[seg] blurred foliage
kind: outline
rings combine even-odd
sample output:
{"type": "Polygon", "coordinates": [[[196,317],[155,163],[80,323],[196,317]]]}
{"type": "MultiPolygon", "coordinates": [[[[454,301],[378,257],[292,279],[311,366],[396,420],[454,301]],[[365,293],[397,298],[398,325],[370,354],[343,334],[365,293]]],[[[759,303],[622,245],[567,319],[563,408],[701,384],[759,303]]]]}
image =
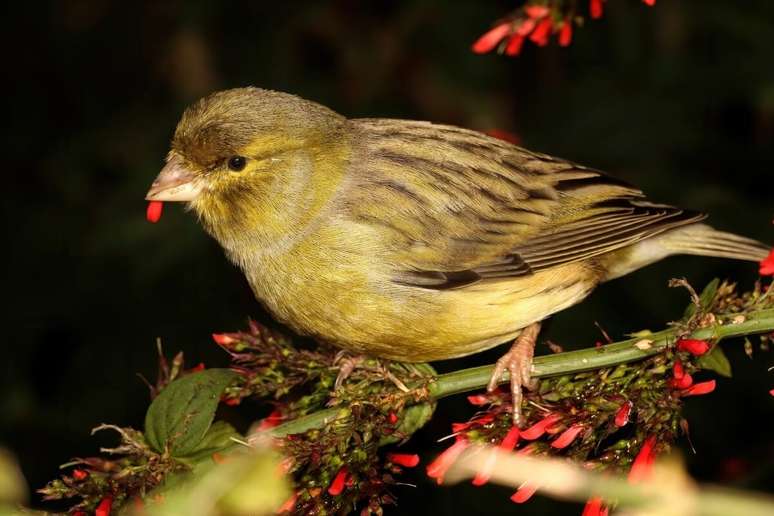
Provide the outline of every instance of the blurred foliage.
{"type": "MultiPolygon", "coordinates": [[[[772,187],[774,143],[774,3],[764,0],[746,2],[665,0],[650,9],[637,0],[609,0],[604,17],[576,31],[571,47],[526,48],[517,59],[472,55],[469,45],[498,18],[513,8],[514,2],[378,1],[213,2],[81,0],[69,2],[12,2],[3,9],[9,29],[4,31],[7,134],[3,214],[7,254],[3,283],[8,308],[2,312],[5,335],[0,371],[0,442],[14,451],[31,486],[40,488],[70,456],[95,452],[87,430],[104,421],[138,426],[147,403],[147,390],[134,373],[152,375],[155,365],[154,338],[161,335],[168,347],[215,367],[227,361],[209,342],[209,333],[241,327],[247,315],[268,322],[241,275],[187,213],[172,207],[156,227],[145,223],[143,195],[161,165],[175,124],[185,104],[214,89],[250,84],[296,93],[350,116],[380,116],[435,120],[483,130],[495,128],[517,132],[527,147],[599,168],[640,186],[655,199],[709,212],[714,225],[772,242],[772,187]]],[[[736,378],[719,382],[717,393],[689,407],[693,444],[700,454],[688,456],[689,470],[697,478],[771,489],[773,444],[765,420],[771,409],[770,380],[761,361],[747,361],[741,343],[729,352],[736,378]],[[717,406],[731,406],[744,398],[746,411],[737,418],[718,416],[717,406]]],[[[718,275],[751,282],[756,273],[752,265],[697,258],[674,258],[602,287],[586,302],[555,317],[545,336],[569,348],[603,340],[590,322],[597,320],[615,339],[624,329],[659,325],[684,304],[682,293],[665,288],[668,277],[682,276],[699,285],[718,275]]],[[[512,511],[508,498],[466,488],[436,489],[417,473],[418,489],[402,488],[400,512],[477,513],[485,502],[490,515],[512,511]]],[[[440,405],[438,417],[417,435],[416,448],[430,450],[434,439],[467,410],[464,400],[440,405]]],[[[492,361],[500,351],[438,365],[441,371],[492,361]]],[[[254,416],[229,408],[225,416],[242,431],[254,416]]],[[[537,499],[521,511],[558,511],[564,505],[537,499]]]]}

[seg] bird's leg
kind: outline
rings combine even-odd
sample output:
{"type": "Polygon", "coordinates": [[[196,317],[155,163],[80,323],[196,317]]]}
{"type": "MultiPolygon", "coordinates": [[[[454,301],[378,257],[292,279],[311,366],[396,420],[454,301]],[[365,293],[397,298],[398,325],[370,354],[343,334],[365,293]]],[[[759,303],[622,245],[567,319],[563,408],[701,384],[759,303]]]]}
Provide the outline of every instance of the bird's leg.
{"type": "Polygon", "coordinates": [[[535,388],[536,382],[531,379],[531,370],[536,340],[542,325],[538,322],[525,327],[512,345],[511,349],[497,361],[494,371],[490,379],[487,389],[490,392],[494,391],[501,380],[505,371],[509,371],[513,409],[513,422],[515,426],[521,427],[523,420],[521,412],[522,397],[522,386],[531,390],[535,388]]]}
{"type": "Polygon", "coordinates": [[[339,365],[339,372],[334,384],[334,390],[338,390],[343,384],[346,379],[351,375],[355,368],[364,362],[366,358],[364,355],[353,356],[349,356],[344,352],[340,352],[334,359],[334,365],[339,365]]]}

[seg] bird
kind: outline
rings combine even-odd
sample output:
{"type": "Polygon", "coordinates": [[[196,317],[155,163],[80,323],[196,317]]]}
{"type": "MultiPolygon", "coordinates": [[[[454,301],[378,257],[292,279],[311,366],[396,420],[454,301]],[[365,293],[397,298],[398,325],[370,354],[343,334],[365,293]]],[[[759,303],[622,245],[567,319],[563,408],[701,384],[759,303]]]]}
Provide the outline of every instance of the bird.
{"type": "Polygon", "coordinates": [[[379,118],[349,119],[322,105],[291,94],[251,86],[215,92],[187,107],[175,129],[166,163],[146,194],[147,201],[184,201],[245,276],[258,301],[278,320],[297,332],[354,353],[407,362],[439,361],[474,354],[511,341],[511,349],[498,361],[488,388],[492,390],[510,373],[514,425],[522,425],[522,387],[534,388],[530,367],[542,320],[585,299],[599,285],[676,253],[754,261],[764,260],[769,247],[754,240],[704,225],[705,214],[649,201],[640,189],[593,168],[529,150],[471,129],[429,122],[379,118]]]}

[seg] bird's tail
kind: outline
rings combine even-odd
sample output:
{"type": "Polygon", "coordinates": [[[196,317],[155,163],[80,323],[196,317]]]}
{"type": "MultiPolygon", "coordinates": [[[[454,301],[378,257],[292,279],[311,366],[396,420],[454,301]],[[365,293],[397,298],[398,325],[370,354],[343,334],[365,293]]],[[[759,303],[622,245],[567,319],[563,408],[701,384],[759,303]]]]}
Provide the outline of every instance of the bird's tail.
{"type": "Polygon", "coordinates": [[[692,224],[660,235],[659,242],[670,254],[683,254],[726,258],[758,262],[765,259],[771,247],[755,240],[730,233],[717,230],[705,224],[692,224]]]}

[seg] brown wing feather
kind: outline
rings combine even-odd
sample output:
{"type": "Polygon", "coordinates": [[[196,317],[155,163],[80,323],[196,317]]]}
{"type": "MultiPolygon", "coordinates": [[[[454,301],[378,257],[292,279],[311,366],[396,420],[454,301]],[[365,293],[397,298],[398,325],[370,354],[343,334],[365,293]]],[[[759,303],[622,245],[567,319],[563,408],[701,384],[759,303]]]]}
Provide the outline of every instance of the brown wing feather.
{"type": "Polygon", "coordinates": [[[360,170],[358,194],[347,200],[351,216],[365,223],[381,225],[392,233],[391,259],[398,271],[395,282],[433,289],[459,288],[481,280],[524,276],[540,270],[597,256],[629,245],[673,228],[700,220],[703,215],[668,206],[647,203],[638,189],[601,173],[563,160],[532,152],[474,131],[422,122],[374,119],[351,121],[360,135],[353,170],[360,170]]]}

